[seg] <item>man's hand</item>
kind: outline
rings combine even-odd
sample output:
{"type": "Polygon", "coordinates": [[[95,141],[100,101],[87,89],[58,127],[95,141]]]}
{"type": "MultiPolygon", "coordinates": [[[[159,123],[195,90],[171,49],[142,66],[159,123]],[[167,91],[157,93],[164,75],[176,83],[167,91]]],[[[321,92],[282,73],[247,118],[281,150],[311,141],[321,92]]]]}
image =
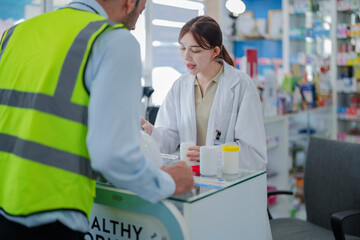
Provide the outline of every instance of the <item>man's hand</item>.
{"type": "Polygon", "coordinates": [[[150,135],[152,134],[153,126],[150,122],[146,121],[142,116],[141,119],[141,125],[145,132],[150,135]]]}
{"type": "Polygon", "coordinates": [[[192,173],[191,167],[186,164],[185,161],[180,161],[170,166],[165,165],[161,167],[162,170],[166,172],[173,178],[176,185],[176,188],[174,194],[178,194],[183,193],[189,191],[194,188],[194,181],[192,173]]]}

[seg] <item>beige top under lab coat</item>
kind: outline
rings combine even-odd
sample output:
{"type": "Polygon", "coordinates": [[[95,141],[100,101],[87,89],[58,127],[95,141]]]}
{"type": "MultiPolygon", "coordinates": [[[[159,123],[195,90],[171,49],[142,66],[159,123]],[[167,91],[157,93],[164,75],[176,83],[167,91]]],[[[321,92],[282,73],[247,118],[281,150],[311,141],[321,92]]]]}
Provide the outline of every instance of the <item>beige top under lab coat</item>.
{"type": "Polygon", "coordinates": [[[196,146],[202,146],[206,145],[206,137],[209,117],[215,96],[218,85],[219,78],[224,71],[224,66],[222,66],[214,78],[211,80],[206,89],[203,97],[196,77],[195,84],[195,101],[196,119],[197,139],[196,146]]]}

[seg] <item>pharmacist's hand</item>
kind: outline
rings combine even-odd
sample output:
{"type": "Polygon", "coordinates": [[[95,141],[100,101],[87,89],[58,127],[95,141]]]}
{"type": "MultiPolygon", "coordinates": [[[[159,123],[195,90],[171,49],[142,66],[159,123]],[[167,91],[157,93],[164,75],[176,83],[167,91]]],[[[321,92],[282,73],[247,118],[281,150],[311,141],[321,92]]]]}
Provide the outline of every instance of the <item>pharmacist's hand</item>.
{"type": "Polygon", "coordinates": [[[141,125],[145,132],[150,135],[152,134],[153,126],[150,122],[146,121],[142,116],[141,119],[141,125]]]}
{"type": "Polygon", "coordinates": [[[161,167],[162,170],[166,172],[173,178],[176,185],[176,188],[174,194],[178,194],[187,192],[194,188],[194,181],[192,173],[191,167],[186,164],[185,161],[181,161],[177,162],[171,166],[169,166],[165,165],[161,167]]]}
{"type": "Polygon", "coordinates": [[[189,151],[186,155],[188,158],[189,156],[190,161],[200,161],[200,146],[193,146],[188,148],[189,150],[189,151]]]}

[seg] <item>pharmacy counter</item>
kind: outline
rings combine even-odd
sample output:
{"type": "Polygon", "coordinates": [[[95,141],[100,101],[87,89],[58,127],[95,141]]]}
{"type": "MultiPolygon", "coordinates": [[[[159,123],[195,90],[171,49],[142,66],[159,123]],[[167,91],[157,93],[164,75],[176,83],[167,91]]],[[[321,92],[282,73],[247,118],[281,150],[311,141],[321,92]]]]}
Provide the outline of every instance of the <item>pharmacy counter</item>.
{"type": "Polygon", "coordinates": [[[195,189],[187,193],[173,196],[156,204],[149,203],[131,192],[102,184],[97,184],[96,197],[90,220],[90,232],[86,234],[85,239],[89,240],[133,239],[151,239],[166,240],[189,239],[198,240],[205,239],[209,240],[214,239],[266,239],[267,222],[266,199],[266,175],[264,171],[250,171],[244,170],[236,175],[225,175],[219,178],[207,178],[199,176],[194,176],[195,184],[195,189]]]}

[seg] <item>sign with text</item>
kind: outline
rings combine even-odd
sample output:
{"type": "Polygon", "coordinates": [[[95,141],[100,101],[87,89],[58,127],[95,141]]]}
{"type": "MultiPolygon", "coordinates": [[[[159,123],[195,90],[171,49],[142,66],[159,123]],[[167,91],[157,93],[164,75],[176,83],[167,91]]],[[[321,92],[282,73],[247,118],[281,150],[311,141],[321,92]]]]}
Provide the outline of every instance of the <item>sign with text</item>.
{"type": "Polygon", "coordinates": [[[90,218],[90,231],[85,236],[84,240],[157,240],[169,240],[169,234],[164,225],[159,220],[152,216],[129,211],[124,210],[117,208],[94,203],[94,204],[90,218]]]}

